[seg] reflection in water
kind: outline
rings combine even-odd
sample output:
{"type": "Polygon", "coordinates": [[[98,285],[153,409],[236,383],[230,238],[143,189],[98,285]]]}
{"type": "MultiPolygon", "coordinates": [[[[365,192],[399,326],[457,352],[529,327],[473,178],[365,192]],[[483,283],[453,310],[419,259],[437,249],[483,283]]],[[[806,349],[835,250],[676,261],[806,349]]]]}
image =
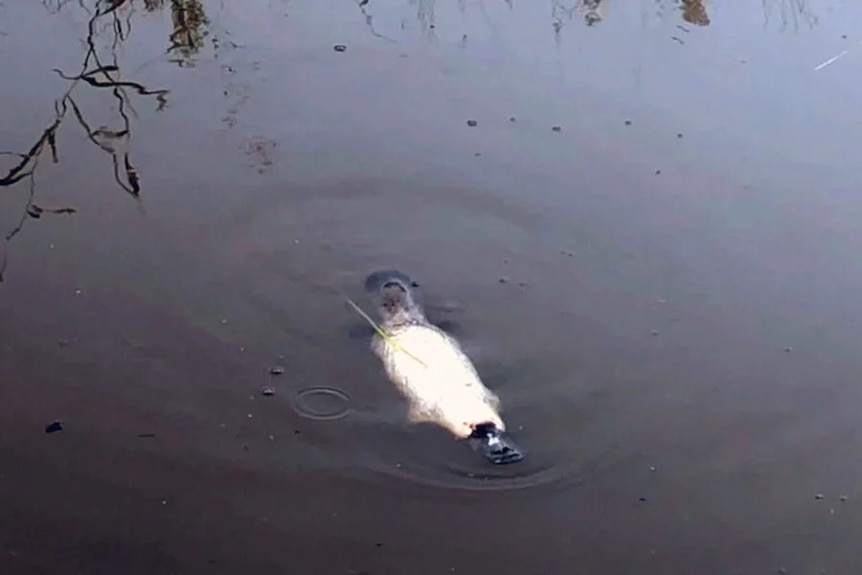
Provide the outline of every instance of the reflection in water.
{"type": "MultiPolygon", "coordinates": [[[[565,21],[570,20],[576,15],[581,14],[585,24],[592,27],[604,19],[604,12],[609,0],[551,0],[552,25],[557,36],[561,33],[565,21]]],[[[661,15],[671,8],[678,9],[685,21],[698,26],[707,26],[711,23],[703,0],[655,0],[658,14],[661,15]]],[[[803,0],[789,0],[794,2],[798,2],[803,0]]]]}
{"type": "MultiPolygon", "coordinates": [[[[170,38],[170,45],[166,53],[177,55],[172,61],[182,66],[193,66],[195,56],[203,45],[207,33],[206,26],[209,22],[200,0],[169,0],[173,24],[174,28],[170,38]]],[[[145,10],[152,11],[162,9],[167,4],[168,0],[144,0],[145,10]]]]}
{"type": "MultiPolygon", "coordinates": [[[[76,212],[72,207],[46,208],[37,203],[36,177],[38,165],[47,149],[50,153],[52,163],[59,163],[56,136],[58,130],[70,112],[92,143],[112,157],[114,179],[119,187],[135,198],[139,198],[141,189],[139,174],[130,157],[129,146],[131,127],[127,110],[131,109],[128,89],[143,95],[154,96],[158,103],[157,109],[161,110],[166,103],[167,90],[151,90],[136,82],[119,79],[120,69],[117,59],[117,48],[126,38],[131,28],[129,19],[122,21],[119,16],[120,7],[132,4],[131,0],[99,0],[88,22],[87,49],[79,74],[70,76],[55,68],[56,73],[70,82],[68,89],[55,103],[55,117],[26,152],[0,152],[4,156],[17,157],[18,161],[4,174],[0,175],[0,188],[9,188],[26,180],[29,187],[27,200],[17,225],[4,236],[6,245],[21,231],[28,219],[38,219],[47,214],[70,214],[76,212]],[[83,84],[96,88],[108,89],[117,102],[116,110],[121,124],[117,129],[104,126],[93,128],[85,117],[75,97],[76,89],[83,84]],[[99,26],[106,22],[113,35],[111,50],[112,64],[102,63],[96,47],[99,26]]],[[[59,10],[71,0],[46,1],[44,6],[51,11],[59,10]]],[[[0,260],[0,281],[2,283],[8,260],[6,247],[0,260]]],[[[83,0],[78,1],[83,8],[83,0]]]]}
{"type": "Polygon", "coordinates": [[[703,2],[703,0],[681,0],[681,4],[682,16],[685,21],[698,26],[707,26],[711,23],[703,2]]]}
{"type": "Polygon", "coordinates": [[[781,29],[787,28],[788,24],[792,24],[794,29],[798,29],[800,22],[807,24],[811,29],[818,24],[818,18],[811,10],[808,4],[807,0],[761,0],[764,13],[764,25],[768,26],[769,22],[776,16],[781,22],[781,29]]]}

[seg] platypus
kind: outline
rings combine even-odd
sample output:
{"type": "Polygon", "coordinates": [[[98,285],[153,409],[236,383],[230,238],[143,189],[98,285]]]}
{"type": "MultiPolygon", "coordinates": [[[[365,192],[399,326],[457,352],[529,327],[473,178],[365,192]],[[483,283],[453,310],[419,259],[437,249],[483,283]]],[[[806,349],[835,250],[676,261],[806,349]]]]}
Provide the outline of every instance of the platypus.
{"type": "Polygon", "coordinates": [[[524,458],[523,453],[505,431],[506,427],[501,415],[501,404],[498,396],[484,385],[475,367],[456,339],[428,321],[413,288],[419,285],[403,272],[393,270],[375,271],[366,277],[365,288],[376,300],[380,326],[386,335],[375,334],[370,348],[381,360],[388,377],[409,403],[408,418],[413,423],[429,422],[443,427],[459,440],[467,440],[489,460],[495,464],[514,463],[524,458]]]}

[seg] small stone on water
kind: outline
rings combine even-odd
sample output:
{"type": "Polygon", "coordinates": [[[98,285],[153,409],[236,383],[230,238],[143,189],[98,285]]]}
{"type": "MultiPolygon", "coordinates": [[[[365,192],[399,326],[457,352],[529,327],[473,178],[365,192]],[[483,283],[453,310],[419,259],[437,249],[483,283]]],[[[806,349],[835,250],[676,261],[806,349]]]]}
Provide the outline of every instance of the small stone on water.
{"type": "Polygon", "coordinates": [[[467,120],[467,125],[470,127],[476,127],[478,124],[477,120],[471,119],[469,120],[467,120]]]}
{"type": "Polygon", "coordinates": [[[54,421],[45,428],[45,433],[53,433],[58,432],[63,430],[62,423],[58,421],[54,421]]]}
{"type": "Polygon", "coordinates": [[[275,389],[271,387],[265,387],[261,389],[261,394],[265,396],[273,396],[275,393],[275,389]]]}
{"type": "Polygon", "coordinates": [[[341,44],[337,44],[332,48],[337,52],[345,52],[347,49],[346,45],[341,44]]]}
{"type": "Polygon", "coordinates": [[[274,366],[269,369],[269,373],[272,375],[280,375],[284,374],[285,370],[282,366],[274,366]]]}

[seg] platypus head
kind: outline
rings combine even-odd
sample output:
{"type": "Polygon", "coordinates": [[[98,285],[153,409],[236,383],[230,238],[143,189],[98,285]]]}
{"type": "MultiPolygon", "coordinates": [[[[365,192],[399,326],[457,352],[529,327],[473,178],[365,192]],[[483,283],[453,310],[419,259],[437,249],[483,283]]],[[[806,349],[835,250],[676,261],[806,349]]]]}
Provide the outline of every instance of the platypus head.
{"type": "Polygon", "coordinates": [[[409,286],[398,280],[393,280],[385,283],[381,288],[379,294],[379,311],[384,327],[391,328],[406,324],[422,322],[423,317],[413,297],[409,286]]]}
{"type": "Polygon", "coordinates": [[[366,279],[365,285],[366,289],[374,293],[377,299],[377,305],[382,327],[389,329],[407,324],[424,322],[424,316],[421,307],[414,296],[413,289],[416,284],[405,274],[394,271],[380,271],[370,274],[366,279]]]}

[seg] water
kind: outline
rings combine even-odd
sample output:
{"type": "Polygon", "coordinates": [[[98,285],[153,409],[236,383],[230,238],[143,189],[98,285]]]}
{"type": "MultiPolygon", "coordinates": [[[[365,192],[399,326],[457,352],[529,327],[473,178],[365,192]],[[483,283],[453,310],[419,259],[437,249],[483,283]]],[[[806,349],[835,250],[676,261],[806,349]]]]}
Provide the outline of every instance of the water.
{"type": "Polygon", "coordinates": [[[605,0],[601,3],[431,0],[284,2],[45,2],[0,3],[0,152],[0,229],[11,236],[2,246],[0,297],[0,569],[4,573],[512,573],[857,573],[859,520],[859,329],[862,317],[858,179],[860,7],[847,1],[769,0],[744,4],[605,0]],[[345,299],[363,301],[362,280],[370,270],[396,267],[421,281],[432,319],[456,333],[504,404],[507,425],[529,458],[497,469],[435,428],[405,424],[403,404],[368,350],[368,329],[345,299]],[[62,432],[43,432],[55,420],[62,432]]]}

